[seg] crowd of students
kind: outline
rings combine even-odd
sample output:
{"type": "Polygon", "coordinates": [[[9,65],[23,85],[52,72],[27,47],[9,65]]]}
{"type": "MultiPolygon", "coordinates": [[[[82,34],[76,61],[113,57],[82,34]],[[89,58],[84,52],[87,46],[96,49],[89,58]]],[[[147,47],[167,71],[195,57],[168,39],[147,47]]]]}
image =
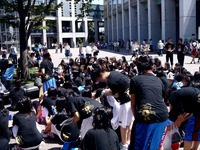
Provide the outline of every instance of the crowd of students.
{"type": "MultiPolygon", "coordinates": [[[[185,150],[198,149],[200,138],[199,134],[200,130],[199,116],[200,104],[200,72],[196,72],[194,75],[189,72],[178,62],[173,68],[167,61],[164,66],[158,58],[152,58],[146,53],[139,57],[139,52],[132,62],[127,61],[125,56],[118,60],[114,57],[97,58],[97,55],[92,56],[92,53],[84,55],[80,50],[80,56],[75,59],[70,58],[66,63],[63,59],[56,70],[48,51],[43,52],[42,60],[39,64],[39,69],[36,73],[38,77],[34,84],[40,88],[39,101],[31,102],[30,98],[26,97],[21,86],[20,80],[15,81],[15,87],[11,92],[10,96],[12,108],[19,112],[13,116],[13,124],[12,133],[16,140],[17,145],[16,149],[38,149],[44,138],[58,138],[64,145],[65,149],[78,148],[81,150],[140,150],[149,150],[164,149],[163,144],[166,142],[165,139],[173,128],[179,128],[178,136],[174,142],[173,137],[168,144],[174,149],[173,144],[181,143],[183,138],[185,150]],[[41,131],[38,124],[45,124],[45,129],[41,131]]],[[[9,111],[4,107],[2,99],[0,102],[0,149],[4,150],[9,148],[10,133],[8,127],[9,111]]]]}

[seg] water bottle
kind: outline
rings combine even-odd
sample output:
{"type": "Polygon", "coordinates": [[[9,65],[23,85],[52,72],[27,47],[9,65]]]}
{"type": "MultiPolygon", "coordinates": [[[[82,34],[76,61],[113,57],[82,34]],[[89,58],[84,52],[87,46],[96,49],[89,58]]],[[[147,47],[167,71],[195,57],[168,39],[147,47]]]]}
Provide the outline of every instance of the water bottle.
{"type": "Polygon", "coordinates": [[[57,112],[56,109],[53,105],[52,108],[52,110],[54,116],[57,112]]]}

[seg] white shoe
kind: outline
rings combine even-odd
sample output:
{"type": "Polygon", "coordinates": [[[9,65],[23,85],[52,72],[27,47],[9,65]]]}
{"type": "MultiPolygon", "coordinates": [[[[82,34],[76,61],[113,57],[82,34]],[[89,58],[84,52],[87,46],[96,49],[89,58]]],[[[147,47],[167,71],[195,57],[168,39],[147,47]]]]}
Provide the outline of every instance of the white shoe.
{"type": "Polygon", "coordinates": [[[128,145],[126,144],[127,145],[122,145],[122,143],[120,143],[120,150],[128,150],[128,145]]]}

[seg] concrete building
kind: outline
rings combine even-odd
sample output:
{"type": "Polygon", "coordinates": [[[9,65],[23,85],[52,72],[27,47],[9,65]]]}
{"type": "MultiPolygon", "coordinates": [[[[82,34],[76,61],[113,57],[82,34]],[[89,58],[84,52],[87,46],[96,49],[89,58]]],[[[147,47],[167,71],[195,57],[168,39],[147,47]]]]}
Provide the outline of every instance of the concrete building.
{"type": "MultiPolygon", "coordinates": [[[[103,5],[96,4],[92,4],[91,13],[90,11],[89,15],[81,19],[77,20],[77,15],[81,13],[80,10],[81,6],[82,6],[81,2],[77,3],[76,4],[74,0],[70,1],[62,0],[57,0],[58,4],[62,2],[63,6],[56,11],[51,13],[48,17],[47,15],[45,21],[41,22],[41,26],[44,27],[48,26],[48,24],[51,24],[50,28],[44,28],[41,30],[35,29],[32,33],[27,44],[30,45],[34,43],[46,43],[48,47],[48,48],[52,48],[52,43],[64,43],[68,42],[71,46],[71,47],[75,47],[78,43],[83,43],[94,42],[98,40],[103,40],[104,38],[104,20],[103,5]]],[[[19,37],[18,29],[14,29],[10,26],[5,24],[0,24],[0,43],[1,45],[5,45],[7,43],[12,43],[14,35],[16,36],[15,40],[18,41],[19,37]],[[11,34],[9,29],[16,31],[16,33],[11,34]]],[[[36,3],[40,3],[44,0],[36,0],[36,3]]],[[[0,13],[4,13],[3,9],[1,9],[0,13]]]]}
{"type": "Polygon", "coordinates": [[[107,42],[112,41],[116,41],[122,39],[126,41],[129,40],[137,40],[141,43],[145,39],[147,40],[152,39],[156,42],[161,39],[166,40],[170,37],[175,43],[179,37],[185,39],[189,39],[200,38],[200,0],[104,0],[104,10],[105,32],[105,38],[107,42]]]}

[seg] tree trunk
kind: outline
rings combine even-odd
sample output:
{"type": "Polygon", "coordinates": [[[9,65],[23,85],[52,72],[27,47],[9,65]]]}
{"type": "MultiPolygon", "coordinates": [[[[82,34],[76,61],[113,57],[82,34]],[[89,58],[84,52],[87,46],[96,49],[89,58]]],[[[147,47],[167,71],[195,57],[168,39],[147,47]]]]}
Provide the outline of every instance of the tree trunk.
{"type": "Polygon", "coordinates": [[[28,65],[27,54],[27,41],[25,25],[25,17],[20,17],[20,25],[19,29],[20,39],[20,64],[21,74],[21,78],[25,80],[25,81],[29,79],[30,78],[29,75],[28,65]]]}

